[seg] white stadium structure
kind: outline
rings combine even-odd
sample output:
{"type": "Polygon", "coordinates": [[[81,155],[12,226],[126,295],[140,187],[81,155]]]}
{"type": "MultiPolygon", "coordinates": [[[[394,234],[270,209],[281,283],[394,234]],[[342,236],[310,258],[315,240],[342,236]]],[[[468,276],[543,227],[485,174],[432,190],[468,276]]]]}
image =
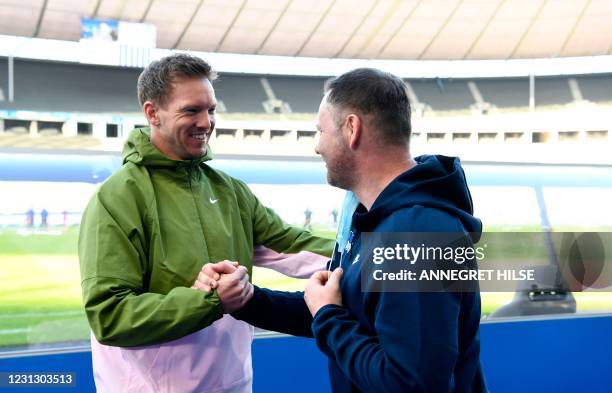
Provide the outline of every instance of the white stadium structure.
{"type": "Polygon", "coordinates": [[[210,61],[222,76],[215,85],[221,103],[213,147],[220,154],[313,156],[314,120],[324,79],[358,66],[373,66],[392,71],[406,80],[414,114],[413,150],[417,153],[434,152],[459,155],[468,160],[564,163],[610,163],[612,91],[612,3],[605,0],[381,0],[363,1],[249,0],[227,1],[199,0],[93,1],[61,0],[0,0],[0,61],[0,147],[67,148],[119,151],[123,138],[134,125],[145,124],[135,98],[135,81],[143,65],[174,50],[189,51],[210,61]]]}

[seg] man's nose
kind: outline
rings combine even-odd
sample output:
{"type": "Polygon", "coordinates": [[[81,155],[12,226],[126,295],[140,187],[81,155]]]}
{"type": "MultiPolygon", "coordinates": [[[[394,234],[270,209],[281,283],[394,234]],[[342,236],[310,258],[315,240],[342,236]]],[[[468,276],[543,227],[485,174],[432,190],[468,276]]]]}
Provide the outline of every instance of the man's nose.
{"type": "Polygon", "coordinates": [[[211,115],[207,112],[204,112],[198,116],[198,120],[196,126],[199,128],[210,129],[213,122],[214,121],[211,115]]]}

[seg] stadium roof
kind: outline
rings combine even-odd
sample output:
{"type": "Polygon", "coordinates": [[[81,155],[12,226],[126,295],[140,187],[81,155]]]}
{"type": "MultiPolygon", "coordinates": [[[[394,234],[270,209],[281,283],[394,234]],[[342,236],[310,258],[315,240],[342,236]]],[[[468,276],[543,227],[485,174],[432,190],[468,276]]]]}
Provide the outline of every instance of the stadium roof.
{"type": "Polygon", "coordinates": [[[337,58],[394,59],[511,59],[601,55],[612,54],[612,1],[604,0],[270,0],[0,0],[0,34],[78,41],[80,37],[80,17],[106,18],[148,23],[157,26],[157,46],[161,48],[251,54],[337,58]]]}

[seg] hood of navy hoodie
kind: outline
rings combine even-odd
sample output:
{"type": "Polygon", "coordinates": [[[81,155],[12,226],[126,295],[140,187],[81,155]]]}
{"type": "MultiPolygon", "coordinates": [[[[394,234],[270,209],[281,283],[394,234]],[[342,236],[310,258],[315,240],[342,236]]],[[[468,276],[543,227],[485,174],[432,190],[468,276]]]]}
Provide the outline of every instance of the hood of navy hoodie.
{"type": "Polygon", "coordinates": [[[361,232],[369,232],[379,225],[381,221],[399,209],[415,206],[420,206],[438,209],[458,218],[475,243],[479,240],[482,229],[482,224],[480,220],[473,216],[473,207],[471,195],[468,188],[464,172],[461,166],[459,158],[436,155],[425,155],[414,158],[418,165],[401,174],[386,187],[377,198],[368,212],[362,205],[358,208],[353,217],[353,222],[356,229],[361,232]]]}

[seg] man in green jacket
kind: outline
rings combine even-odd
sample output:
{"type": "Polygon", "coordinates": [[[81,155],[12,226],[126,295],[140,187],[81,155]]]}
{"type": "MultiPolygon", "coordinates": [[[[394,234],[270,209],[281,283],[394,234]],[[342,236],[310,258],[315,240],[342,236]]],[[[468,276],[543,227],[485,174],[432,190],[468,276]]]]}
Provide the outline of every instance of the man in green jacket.
{"type": "Polygon", "coordinates": [[[271,210],[263,206],[244,183],[208,166],[211,154],[208,142],[214,128],[216,99],[212,85],[215,75],[210,66],[201,59],[186,55],[173,55],[152,63],[142,73],[138,82],[138,97],[151,128],[135,129],[128,137],[123,153],[123,166],[101,186],[92,198],[84,214],[79,239],[79,253],[84,305],[92,332],[92,352],[97,391],[158,392],[162,391],[247,392],[251,390],[252,373],[250,359],[250,347],[253,331],[252,327],[227,315],[248,301],[252,288],[248,281],[252,270],[254,245],[263,245],[281,254],[273,257],[277,270],[303,277],[323,267],[332,250],[333,243],[287,225],[271,210]],[[225,279],[234,281],[207,293],[190,288],[204,264],[224,260],[239,261],[242,267],[225,279]]]}

